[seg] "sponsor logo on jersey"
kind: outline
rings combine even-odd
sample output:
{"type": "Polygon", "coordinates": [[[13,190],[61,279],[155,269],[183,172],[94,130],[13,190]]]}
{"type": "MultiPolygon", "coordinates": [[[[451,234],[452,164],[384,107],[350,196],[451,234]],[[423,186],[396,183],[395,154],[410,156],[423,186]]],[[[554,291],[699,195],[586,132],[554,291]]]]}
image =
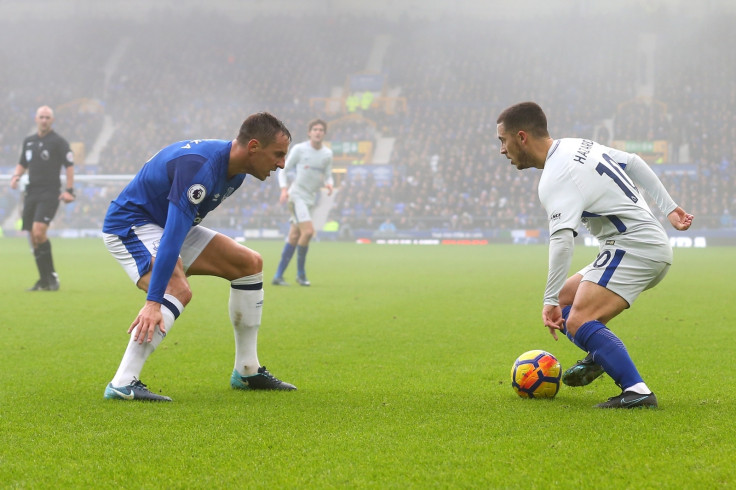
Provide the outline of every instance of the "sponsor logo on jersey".
{"type": "Polygon", "coordinates": [[[71,150],[67,152],[66,157],[67,162],[72,163],[74,159],[74,155],[72,151],[71,150]]]}
{"type": "Polygon", "coordinates": [[[616,245],[615,244],[615,240],[606,240],[605,245],[610,246],[616,245]]]}
{"type": "Polygon", "coordinates": [[[556,212],[550,216],[550,221],[553,221],[558,220],[561,218],[561,214],[560,212],[556,212]]]}
{"type": "Polygon", "coordinates": [[[193,204],[197,205],[201,203],[204,199],[206,195],[206,191],[205,187],[201,184],[194,184],[188,189],[187,194],[188,200],[193,204]]]}
{"type": "Polygon", "coordinates": [[[46,161],[49,160],[50,156],[49,151],[45,149],[41,151],[40,155],[41,159],[46,161]]]}
{"type": "Polygon", "coordinates": [[[27,149],[25,152],[25,157],[26,161],[30,162],[32,159],[32,155],[33,153],[31,149],[27,149]]]}

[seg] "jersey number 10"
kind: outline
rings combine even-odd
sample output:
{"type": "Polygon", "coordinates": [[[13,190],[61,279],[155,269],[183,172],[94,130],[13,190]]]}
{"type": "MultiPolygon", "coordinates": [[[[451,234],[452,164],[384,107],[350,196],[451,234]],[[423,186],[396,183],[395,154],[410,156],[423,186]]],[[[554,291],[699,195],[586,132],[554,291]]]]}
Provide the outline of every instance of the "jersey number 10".
{"type": "Polygon", "coordinates": [[[632,202],[638,202],[637,189],[635,185],[629,179],[624,173],[617,163],[609,155],[604,153],[602,156],[606,163],[599,162],[595,169],[601,176],[605,174],[610,177],[632,202]]]}

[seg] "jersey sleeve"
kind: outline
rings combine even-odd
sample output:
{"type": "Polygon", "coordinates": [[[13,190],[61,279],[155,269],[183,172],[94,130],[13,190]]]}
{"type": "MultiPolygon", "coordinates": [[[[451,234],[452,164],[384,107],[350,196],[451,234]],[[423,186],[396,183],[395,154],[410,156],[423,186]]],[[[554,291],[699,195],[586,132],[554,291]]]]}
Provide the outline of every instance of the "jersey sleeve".
{"type": "Polygon", "coordinates": [[[164,230],[155,261],[148,293],[147,299],[161,303],[167,285],[171,277],[185,239],[192,226],[200,205],[214,184],[210,168],[206,164],[208,160],[200,155],[189,154],[176,160],[170,162],[169,172],[172,178],[170,191],[168,195],[168,205],[164,230]]]}
{"type": "Polygon", "coordinates": [[[74,154],[72,150],[68,141],[60,137],[59,140],[59,151],[63,158],[63,166],[68,168],[74,165],[74,154]]]}
{"type": "Polygon", "coordinates": [[[657,176],[654,172],[641,157],[635,154],[628,154],[624,171],[630,176],[637,186],[643,189],[652,199],[660,210],[666,215],[672,212],[677,206],[657,176]]]}
{"type": "Polygon", "coordinates": [[[549,230],[550,236],[562,229],[569,229],[573,231],[573,234],[577,235],[577,229],[580,225],[582,216],[584,209],[584,199],[581,191],[575,182],[572,176],[567,172],[562,172],[555,175],[545,186],[543,192],[540,192],[540,200],[547,213],[547,217],[549,221],[549,230]]]}
{"type": "Polygon", "coordinates": [[[325,185],[334,186],[334,181],[332,169],[333,167],[333,152],[331,151],[329,152],[328,163],[325,169],[326,176],[325,177],[325,185]]]}
{"type": "Polygon", "coordinates": [[[177,206],[183,214],[190,219],[190,227],[197,214],[198,207],[204,200],[213,186],[213,180],[209,168],[204,164],[208,161],[200,155],[188,155],[184,158],[177,160],[175,165],[172,164],[170,173],[173,173],[171,187],[168,197],[169,202],[177,206]]]}
{"type": "Polygon", "coordinates": [[[27,150],[26,150],[28,139],[27,137],[22,143],[21,152],[19,159],[18,164],[27,169],[29,164],[26,154],[27,150]]]}
{"type": "Polygon", "coordinates": [[[562,229],[550,236],[549,255],[548,277],[543,300],[545,305],[559,305],[559,294],[567,278],[567,274],[570,268],[572,262],[574,245],[574,237],[572,231],[568,229],[562,229]]]}
{"type": "Polygon", "coordinates": [[[185,239],[191,228],[192,221],[175,203],[169,203],[167,220],[155,260],[147,295],[147,300],[162,303],[165,291],[173,272],[185,239]]]}

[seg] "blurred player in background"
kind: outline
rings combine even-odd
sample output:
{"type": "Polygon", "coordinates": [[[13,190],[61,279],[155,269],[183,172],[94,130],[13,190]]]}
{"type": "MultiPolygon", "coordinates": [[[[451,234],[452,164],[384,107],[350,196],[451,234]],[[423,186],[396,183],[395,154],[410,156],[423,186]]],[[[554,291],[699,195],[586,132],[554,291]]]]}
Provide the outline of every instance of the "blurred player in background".
{"type": "Polygon", "coordinates": [[[664,278],[672,262],[672,251],[667,234],[644,200],[640,190],[645,190],[676,230],[688,230],[694,218],[674,202],[656,175],[639,156],[604,146],[589,140],[573,138],[553,139],[549,136],[545,113],[535,102],[525,102],[506,108],[497,119],[497,131],[502,153],[520,170],[531,168],[543,169],[537,192],[549,218],[549,267],[542,319],[556,341],[558,329],[589,355],[563,374],[563,382],[570,386],[585,386],[605,371],[623,391],[596,406],[602,408],[658,407],[657,397],[644,382],[621,340],[605,326],[608,322],[630,306],[642,291],[654,287],[664,278]],[[590,265],[566,279],[573,257],[574,237],[581,222],[600,242],[599,254],[590,265]]]}
{"type": "Polygon", "coordinates": [[[294,146],[288,155],[284,169],[278,175],[279,184],[281,188],[280,203],[288,202],[291,218],[290,230],[282,252],[281,259],[272,282],[275,285],[289,285],[282,277],[295,251],[297,255],[297,283],[303,286],[311,286],[306,274],[305,265],[309,244],[315,232],[311,214],[317,199],[317,194],[322,187],[326,187],[328,196],[332,194],[334,181],[332,175],[333,151],[322,143],[327,131],[327,123],[320,119],[314,119],[308,123],[308,140],[294,146]],[[291,169],[297,173],[291,186],[287,187],[287,173],[291,169]]]}
{"type": "Polygon", "coordinates": [[[40,278],[28,291],[56,291],[60,288],[59,278],[54,267],[51,245],[47,235],[48,229],[58,209],[60,202],[68,203],[74,201],[74,182],[73,153],[68,142],[51,128],[55,117],[53,111],[49,106],[42,106],[37,109],[35,120],[37,128],[36,133],[24,139],[20,158],[10,182],[11,188],[16,189],[23,174],[28,170],[28,185],[25,190],[22,224],[23,230],[30,232],[30,240],[40,278]],[[65,167],[66,181],[66,190],[61,191],[60,170],[65,167]]]}
{"type": "Polygon", "coordinates": [[[149,160],[109,207],[103,226],[105,245],[138,287],[147,292],[146,302],[128,329],[131,338],[115,376],[105,389],[104,397],[109,399],[172,401],[169,397],[152,393],[140,380],[140,373],[147,358],[161,342],[192,297],[187,275],[207,275],[220,277],[230,282],[229,312],[235,335],[235,363],[230,382],[234,389],[295,390],[294,386],[277,379],[258,363],[257,336],[261,320],[264,294],[261,256],[233,239],[199,225],[203,218],[239,188],[248,174],[263,182],[275,170],[283,168],[291,137],[283,123],[267,112],[249,116],[243,123],[236,140],[194,140],[175,143],[161,150],[149,160]]]}

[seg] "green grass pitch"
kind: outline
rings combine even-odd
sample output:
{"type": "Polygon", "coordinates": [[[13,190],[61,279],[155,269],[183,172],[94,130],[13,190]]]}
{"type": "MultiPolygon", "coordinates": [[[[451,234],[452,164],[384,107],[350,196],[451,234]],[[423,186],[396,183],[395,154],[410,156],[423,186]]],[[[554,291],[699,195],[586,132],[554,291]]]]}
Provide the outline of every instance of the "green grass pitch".
{"type": "MultiPolygon", "coordinates": [[[[126,329],[145,300],[97,239],[53,240],[53,251],[62,283],[60,292],[26,293],[37,277],[25,239],[0,238],[1,277],[0,286],[0,487],[5,488],[392,488],[733,488],[736,484],[736,405],[733,271],[736,248],[678,249],[668,278],[609,325],[624,340],[641,373],[660,399],[660,410],[602,411],[591,407],[620,391],[606,375],[585,388],[562,387],[554,400],[523,400],[510,387],[510,367],[519,353],[536,348],[552,351],[566,369],[583,354],[565,338],[555,343],[539,319],[548,258],[546,246],[388,246],[319,242],[311,246],[307,265],[312,288],[270,286],[282,244],[278,242],[247,242],[265,257],[265,308],[259,341],[259,359],[277,376],[298,386],[298,392],[260,393],[235,392],[228,385],[233,362],[233,337],[227,314],[228,284],[216,278],[192,277],[193,300],[144,369],[142,379],[152,390],[172,396],[171,404],[131,403],[103,400],[103,390],[115,372],[127,341],[126,329]]],[[[577,246],[574,268],[590,261],[595,250],[577,246]]],[[[293,262],[285,278],[294,282],[293,262]]]]}

